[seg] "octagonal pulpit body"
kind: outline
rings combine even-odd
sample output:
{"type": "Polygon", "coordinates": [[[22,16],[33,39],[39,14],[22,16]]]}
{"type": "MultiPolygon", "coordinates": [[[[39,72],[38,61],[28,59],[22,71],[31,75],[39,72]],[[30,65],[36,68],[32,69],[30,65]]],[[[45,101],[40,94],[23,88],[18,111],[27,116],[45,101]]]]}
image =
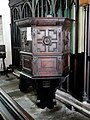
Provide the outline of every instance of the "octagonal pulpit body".
{"type": "Polygon", "coordinates": [[[21,51],[20,51],[22,58],[22,71],[29,73],[30,76],[34,78],[35,77],[49,77],[51,76],[58,77],[62,75],[69,70],[69,62],[70,44],[70,31],[69,33],[70,27],[70,20],[66,18],[37,18],[33,19],[26,21],[26,25],[24,20],[23,27],[22,26],[20,30],[21,30],[21,51]],[[28,40],[27,37],[27,32],[29,28],[30,25],[31,27],[29,33],[31,30],[31,40],[28,40]]]}
{"type": "MultiPolygon", "coordinates": [[[[52,101],[55,96],[55,92],[56,88],[57,87],[61,77],[69,71],[70,67],[70,60],[69,56],[70,52],[70,28],[72,20],[71,20],[67,18],[58,18],[49,17],[45,18],[33,18],[22,20],[17,22],[17,24],[20,28],[21,38],[21,50],[20,52],[21,56],[22,70],[20,74],[24,80],[26,76],[27,78],[31,80],[36,82],[38,87],[37,88],[37,93],[38,93],[37,97],[42,103],[40,105],[43,103],[46,105],[43,106],[49,106],[49,107],[51,106],[46,104],[50,103],[52,103],[49,101],[52,101]],[[50,97],[48,101],[47,98],[49,97],[49,93],[51,94],[51,99],[50,97]],[[50,93],[50,91],[51,89],[52,93],[50,93]],[[44,92],[47,91],[46,93],[44,92]]],[[[25,84],[24,82],[21,78],[21,87],[23,82],[25,86],[25,84]]]]}

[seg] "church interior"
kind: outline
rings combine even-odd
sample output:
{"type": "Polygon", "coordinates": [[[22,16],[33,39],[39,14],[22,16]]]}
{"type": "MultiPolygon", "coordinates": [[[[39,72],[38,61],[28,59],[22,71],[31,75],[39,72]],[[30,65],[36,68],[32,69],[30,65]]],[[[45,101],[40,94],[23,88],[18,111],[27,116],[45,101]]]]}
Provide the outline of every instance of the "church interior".
{"type": "Polygon", "coordinates": [[[61,120],[90,120],[90,40],[90,21],[90,0],[7,0],[6,4],[0,5],[0,52],[0,120],[61,120]]]}

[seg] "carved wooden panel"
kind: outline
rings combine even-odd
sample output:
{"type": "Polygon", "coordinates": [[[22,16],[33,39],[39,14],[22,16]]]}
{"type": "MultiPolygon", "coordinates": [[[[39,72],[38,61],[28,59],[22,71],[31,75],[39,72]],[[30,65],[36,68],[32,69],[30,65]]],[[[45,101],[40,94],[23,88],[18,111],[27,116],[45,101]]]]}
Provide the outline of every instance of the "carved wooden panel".
{"type": "Polygon", "coordinates": [[[68,72],[70,64],[69,62],[70,60],[69,61],[70,37],[69,27],[70,21],[68,20],[67,19],[64,23],[63,19],[52,19],[48,18],[44,19],[39,18],[37,19],[29,20],[25,23],[27,23],[31,25],[32,22],[32,27],[31,31],[32,41],[27,41],[27,28],[25,25],[22,29],[21,27],[21,44],[22,64],[22,68],[24,72],[28,73],[37,79],[37,78],[48,77],[52,76],[57,77],[61,76],[65,73],[68,72]],[[66,23],[66,27],[65,25],[66,23]],[[62,26],[63,24],[63,28],[62,26]]]}
{"type": "Polygon", "coordinates": [[[21,30],[20,35],[21,33],[20,37],[21,35],[21,50],[27,52],[32,52],[32,41],[28,41],[27,38],[27,27],[19,29],[21,30]]]}
{"type": "Polygon", "coordinates": [[[45,55],[45,57],[39,58],[38,61],[38,75],[41,76],[53,76],[57,75],[56,62],[57,62],[56,59],[58,57],[48,57],[48,59],[45,55]]]}
{"type": "Polygon", "coordinates": [[[32,74],[32,57],[27,55],[21,55],[22,61],[22,70],[30,74],[32,74]]]}
{"type": "Polygon", "coordinates": [[[33,63],[32,61],[33,67],[33,76],[38,76],[38,56],[33,56],[33,63]]]}
{"type": "Polygon", "coordinates": [[[33,75],[36,76],[61,76],[61,75],[69,70],[69,63],[68,65],[69,59],[68,58],[69,56],[67,52],[66,54],[55,56],[34,56],[33,59],[33,75]]]}
{"type": "Polygon", "coordinates": [[[67,53],[63,55],[57,57],[57,64],[58,74],[62,74],[68,71],[70,66],[69,59],[69,54],[67,53]]]}
{"type": "Polygon", "coordinates": [[[70,32],[66,31],[63,31],[62,34],[62,44],[61,42],[62,46],[62,51],[66,51],[70,50],[70,32]]]}
{"type": "Polygon", "coordinates": [[[35,32],[34,36],[35,34],[35,38],[33,42],[34,48],[33,52],[46,52],[44,53],[51,52],[60,52],[61,50],[59,46],[60,46],[61,38],[61,33],[59,33],[61,29],[62,28],[52,27],[36,27],[36,29],[35,27],[33,31],[35,32]]]}

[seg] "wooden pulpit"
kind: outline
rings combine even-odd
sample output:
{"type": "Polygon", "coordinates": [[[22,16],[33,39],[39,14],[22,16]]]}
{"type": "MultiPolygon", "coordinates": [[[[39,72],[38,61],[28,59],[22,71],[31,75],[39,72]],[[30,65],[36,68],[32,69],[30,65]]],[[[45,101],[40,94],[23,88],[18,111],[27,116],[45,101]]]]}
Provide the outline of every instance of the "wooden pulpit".
{"type": "Polygon", "coordinates": [[[21,60],[22,70],[20,73],[20,89],[23,91],[27,89],[29,84],[29,81],[34,82],[36,86],[37,96],[37,100],[39,101],[37,105],[40,107],[45,108],[43,107],[48,106],[48,108],[52,108],[54,106],[53,99],[55,99],[55,92],[56,88],[61,80],[60,78],[69,72],[70,68],[70,31],[72,20],[67,18],[59,18],[47,17],[45,18],[31,18],[19,21],[17,23],[20,29],[21,39],[21,52],[20,50],[21,60]]]}

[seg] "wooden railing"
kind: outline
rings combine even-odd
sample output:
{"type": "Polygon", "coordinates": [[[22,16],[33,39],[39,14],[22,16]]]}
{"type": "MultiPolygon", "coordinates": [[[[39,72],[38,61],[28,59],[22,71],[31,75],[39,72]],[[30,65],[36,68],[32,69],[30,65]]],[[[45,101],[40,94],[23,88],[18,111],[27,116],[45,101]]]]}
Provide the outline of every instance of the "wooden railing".
{"type": "Polygon", "coordinates": [[[0,88],[0,116],[4,118],[6,120],[34,120],[20,105],[16,102],[4,91],[0,88]]]}

